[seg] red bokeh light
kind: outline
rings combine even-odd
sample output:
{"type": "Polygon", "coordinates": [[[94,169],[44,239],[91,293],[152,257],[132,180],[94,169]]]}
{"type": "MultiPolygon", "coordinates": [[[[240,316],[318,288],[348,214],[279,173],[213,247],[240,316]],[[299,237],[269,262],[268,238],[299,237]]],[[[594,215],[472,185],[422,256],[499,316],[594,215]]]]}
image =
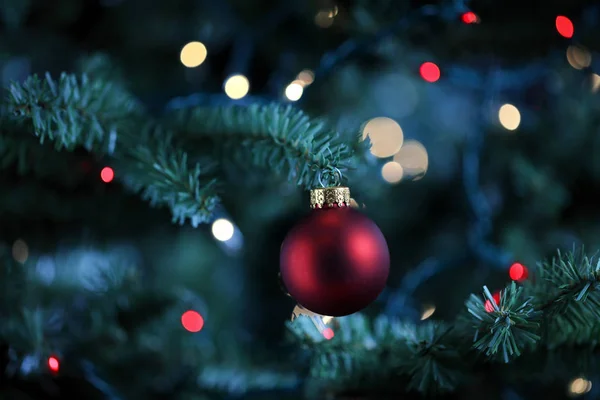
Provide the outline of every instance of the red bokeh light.
{"type": "MultiPolygon", "coordinates": [[[[490,313],[494,311],[494,307],[490,300],[486,300],[484,307],[486,311],[486,312],[490,313]]],[[[500,300],[501,294],[500,292],[495,292],[492,297],[497,306],[498,305],[500,304],[500,300]]]]}
{"type": "Polygon", "coordinates": [[[527,279],[528,277],[528,269],[523,265],[519,263],[513,263],[509,269],[509,273],[510,279],[516,281],[521,282],[527,279]]]}
{"type": "Polygon", "coordinates": [[[479,20],[478,19],[477,15],[473,12],[469,11],[464,13],[461,18],[464,23],[469,24],[475,23],[479,20]]]}
{"type": "Polygon", "coordinates": [[[106,183],[110,183],[114,178],[114,174],[115,176],[113,169],[109,167],[106,167],[101,170],[101,177],[102,181],[106,183]]]}
{"type": "Polygon", "coordinates": [[[200,331],[203,327],[204,323],[204,319],[199,313],[195,311],[190,310],[183,313],[181,320],[183,326],[187,331],[195,333],[200,331]]]}
{"type": "Polygon", "coordinates": [[[48,366],[51,371],[56,373],[59,371],[60,365],[59,361],[56,357],[52,356],[48,358],[48,366]]]}
{"type": "Polygon", "coordinates": [[[325,339],[330,340],[335,336],[333,329],[329,328],[325,328],[322,333],[325,338],[325,339]]]}
{"type": "Polygon", "coordinates": [[[560,35],[566,38],[572,38],[572,37],[574,33],[574,27],[572,21],[568,18],[564,16],[558,16],[555,21],[556,27],[557,30],[560,35]]]}
{"type": "Polygon", "coordinates": [[[424,62],[420,67],[420,74],[423,79],[428,82],[432,83],[437,81],[440,77],[440,69],[435,63],[431,62],[424,62]]]}

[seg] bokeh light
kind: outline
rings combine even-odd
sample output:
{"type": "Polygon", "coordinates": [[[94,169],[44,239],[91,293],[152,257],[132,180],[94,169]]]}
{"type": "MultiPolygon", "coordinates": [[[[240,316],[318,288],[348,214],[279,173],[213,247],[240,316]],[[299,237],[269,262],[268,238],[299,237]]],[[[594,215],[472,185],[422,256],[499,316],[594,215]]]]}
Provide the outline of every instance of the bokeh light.
{"type": "MultiPolygon", "coordinates": [[[[491,300],[486,300],[484,306],[486,312],[490,313],[494,311],[495,309],[494,305],[489,301],[491,300]]],[[[497,306],[501,305],[500,304],[501,292],[497,292],[492,295],[492,297],[497,306]]]]}
{"type": "Polygon", "coordinates": [[[431,317],[434,313],[436,309],[436,307],[432,305],[427,305],[429,306],[424,307],[423,312],[421,318],[422,321],[427,319],[431,317]]]}
{"type": "Polygon", "coordinates": [[[501,124],[505,129],[510,130],[516,130],[520,124],[521,118],[519,110],[515,106],[511,104],[506,104],[500,107],[498,116],[501,124]]]}
{"type": "Polygon", "coordinates": [[[389,161],[383,165],[381,172],[383,179],[387,182],[393,184],[397,183],[401,181],[404,173],[402,166],[398,163],[394,161],[389,161]]]}
{"type": "Polygon", "coordinates": [[[221,218],[223,219],[218,219],[213,222],[212,227],[212,233],[215,238],[216,239],[224,242],[229,240],[233,237],[235,229],[233,224],[229,220],[221,218]]]}
{"type": "Polygon", "coordinates": [[[415,179],[421,178],[428,171],[428,153],[424,146],[419,142],[415,140],[409,140],[404,143],[402,147],[394,156],[393,160],[401,166],[403,170],[403,176],[415,179]]]}
{"type": "Polygon", "coordinates": [[[432,83],[438,81],[441,73],[439,67],[435,63],[431,62],[424,62],[420,67],[420,74],[423,79],[428,82],[432,83]]]}
{"type": "Polygon", "coordinates": [[[592,59],[591,53],[586,49],[584,47],[571,45],[567,49],[566,55],[568,63],[574,68],[580,70],[588,67],[591,65],[592,59]]]}
{"type": "Polygon", "coordinates": [[[329,27],[333,24],[334,20],[334,16],[331,10],[322,10],[317,13],[315,17],[315,24],[321,28],[327,28],[329,27]]]}
{"type": "Polygon", "coordinates": [[[248,79],[243,75],[233,75],[226,80],[224,86],[224,90],[226,95],[232,99],[236,100],[240,99],[244,97],[248,94],[250,88],[250,84],[248,79]]]}
{"type": "Polygon", "coordinates": [[[467,24],[472,24],[478,22],[478,18],[476,14],[474,12],[468,11],[470,12],[465,12],[461,17],[462,21],[467,24]]]}
{"type": "Polygon", "coordinates": [[[404,140],[403,132],[399,124],[391,118],[383,117],[378,117],[372,119],[365,124],[363,128],[363,140],[369,137],[371,144],[371,153],[376,156],[382,158],[391,157],[400,150],[404,140]]]}
{"type": "Polygon", "coordinates": [[[52,372],[56,373],[59,371],[60,367],[60,363],[57,357],[52,356],[48,358],[48,367],[52,372]]]}
{"type": "Polygon", "coordinates": [[[591,89],[593,93],[597,92],[600,88],[600,75],[594,73],[591,77],[591,84],[592,88],[591,89]]]}
{"type": "Polygon", "coordinates": [[[330,340],[335,336],[333,329],[328,327],[329,328],[325,328],[322,333],[325,339],[330,340]]]}
{"type": "Polygon", "coordinates": [[[20,239],[18,239],[13,243],[12,250],[12,255],[15,261],[19,263],[23,264],[27,261],[29,254],[28,246],[27,246],[26,242],[20,239]]]}
{"type": "Polygon", "coordinates": [[[300,99],[303,93],[303,81],[294,81],[288,85],[285,90],[285,95],[288,100],[292,101],[296,101],[300,99]]]}
{"type": "Polygon", "coordinates": [[[296,79],[301,81],[304,82],[305,87],[306,86],[312,84],[314,81],[314,73],[310,70],[303,70],[298,74],[296,79]]]}
{"type": "Polygon", "coordinates": [[[576,395],[574,396],[582,395],[589,392],[592,388],[592,383],[588,380],[584,378],[577,378],[573,380],[572,380],[569,385],[569,391],[571,395],[576,395]]]}
{"type": "Polygon", "coordinates": [[[574,33],[574,28],[573,24],[571,20],[565,16],[557,16],[555,22],[556,28],[559,34],[562,36],[566,38],[572,38],[572,37],[574,33]]]}
{"type": "Polygon", "coordinates": [[[101,171],[100,176],[102,181],[106,183],[110,183],[114,178],[115,174],[113,169],[109,167],[104,167],[101,171]]]}
{"type": "Polygon", "coordinates": [[[510,279],[514,281],[521,282],[527,279],[529,274],[528,270],[525,266],[520,263],[513,263],[509,269],[509,275],[510,279]]]}
{"type": "Polygon", "coordinates": [[[182,49],[180,53],[180,59],[183,65],[189,68],[193,68],[198,66],[202,64],[205,60],[207,56],[207,50],[204,44],[200,42],[195,41],[186,44],[182,49]]]}
{"type": "Polygon", "coordinates": [[[183,313],[181,318],[181,322],[184,328],[185,329],[190,332],[195,333],[199,332],[203,328],[204,324],[204,320],[202,316],[198,312],[190,310],[183,313]]]}

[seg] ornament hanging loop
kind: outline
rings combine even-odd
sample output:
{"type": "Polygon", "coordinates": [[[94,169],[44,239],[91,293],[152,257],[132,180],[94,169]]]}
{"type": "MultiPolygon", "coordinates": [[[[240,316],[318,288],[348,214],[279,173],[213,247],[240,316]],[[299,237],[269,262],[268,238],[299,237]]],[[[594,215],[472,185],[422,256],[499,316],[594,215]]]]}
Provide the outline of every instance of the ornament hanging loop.
{"type": "Polygon", "coordinates": [[[339,187],[343,179],[342,171],[336,167],[324,170],[319,170],[317,174],[317,179],[319,184],[321,188],[334,187],[339,187]]]}

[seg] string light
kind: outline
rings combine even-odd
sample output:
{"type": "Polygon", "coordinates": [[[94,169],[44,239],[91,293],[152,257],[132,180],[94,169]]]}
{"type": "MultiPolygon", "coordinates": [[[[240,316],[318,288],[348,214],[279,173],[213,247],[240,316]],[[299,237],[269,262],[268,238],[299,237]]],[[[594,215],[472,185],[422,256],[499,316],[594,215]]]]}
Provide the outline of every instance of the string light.
{"type": "Polygon", "coordinates": [[[567,60],[572,67],[579,70],[589,67],[591,65],[592,57],[589,51],[583,47],[577,46],[568,46],[566,54],[567,60]]]}
{"type": "Polygon", "coordinates": [[[521,282],[527,279],[529,273],[527,268],[523,265],[519,263],[513,263],[509,269],[509,276],[511,280],[521,282]]]}
{"type": "Polygon", "coordinates": [[[569,392],[573,395],[582,395],[590,391],[592,387],[592,383],[588,380],[584,378],[577,378],[573,380],[572,380],[569,385],[569,392]]]}
{"type": "Polygon", "coordinates": [[[378,117],[370,120],[363,126],[363,140],[369,137],[371,144],[371,153],[377,157],[382,158],[390,157],[400,150],[404,140],[403,132],[399,124],[392,119],[385,117],[378,117]]]}
{"type": "Polygon", "coordinates": [[[335,336],[333,329],[332,329],[328,327],[323,330],[322,335],[323,335],[325,339],[330,340],[335,336]]]}
{"type": "Polygon", "coordinates": [[[198,312],[190,310],[183,313],[181,318],[181,322],[184,328],[185,329],[190,332],[195,333],[199,332],[203,328],[204,324],[204,320],[202,316],[198,312]]]}
{"type": "Polygon", "coordinates": [[[421,321],[425,320],[431,317],[434,313],[436,309],[436,307],[432,305],[424,308],[421,318],[421,321]]]}
{"type": "Polygon", "coordinates": [[[52,372],[56,373],[59,371],[60,367],[60,363],[59,361],[56,357],[52,356],[48,358],[48,363],[47,361],[48,367],[52,372]]]}
{"type": "Polygon", "coordinates": [[[285,95],[288,100],[292,101],[296,101],[300,99],[303,93],[303,81],[294,81],[288,85],[285,90],[285,95]]]}
{"type": "Polygon", "coordinates": [[[513,131],[517,129],[520,124],[521,118],[519,110],[513,105],[509,104],[506,104],[500,107],[498,117],[499,115],[499,120],[501,124],[505,129],[513,131]]]}
{"type": "Polygon", "coordinates": [[[415,180],[419,179],[425,175],[428,169],[428,153],[424,146],[419,142],[415,140],[408,140],[403,144],[401,148],[394,156],[393,160],[399,164],[400,164],[403,170],[403,175],[412,177],[415,180]]]}
{"type": "Polygon", "coordinates": [[[440,77],[441,73],[439,67],[435,63],[431,62],[424,62],[420,67],[420,74],[423,79],[428,82],[432,83],[437,81],[440,77]]]}
{"type": "Polygon", "coordinates": [[[240,99],[244,97],[248,94],[250,87],[249,81],[245,76],[241,75],[233,75],[226,80],[224,86],[224,90],[227,96],[232,99],[236,100],[240,99]]]}
{"type": "Polygon", "coordinates": [[[230,240],[233,237],[235,229],[233,224],[229,220],[225,219],[218,219],[213,222],[212,227],[212,233],[215,238],[216,239],[223,242],[230,240]]]}
{"type": "Polygon", "coordinates": [[[562,36],[566,38],[572,38],[572,37],[574,33],[574,28],[573,24],[571,20],[565,16],[557,16],[555,22],[556,28],[559,34],[562,36]]]}
{"type": "Polygon", "coordinates": [[[23,264],[27,261],[28,257],[28,247],[24,240],[19,239],[14,242],[14,243],[12,247],[12,255],[16,262],[23,264]]]}
{"type": "Polygon", "coordinates": [[[180,53],[180,59],[183,65],[189,68],[197,67],[202,64],[205,60],[207,56],[207,50],[204,44],[200,42],[195,41],[186,44],[182,49],[180,53]]]}
{"type": "Polygon", "coordinates": [[[397,183],[401,181],[404,173],[402,166],[398,163],[394,161],[389,161],[383,165],[381,172],[383,179],[387,182],[393,184],[397,183]]]}
{"type": "Polygon", "coordinates": [[[470,12],[465,12],[461,17],[462,21],[467,24],[470,24],[478,22],[478,18],[476,14],[474,12],[468,11],[470,12]]]}
{"type": "Polygon", "coordinates": [[[113,169],[109,167],[105,167],[101,170],[100,177],[101,175],[101,180],[106,183],[110,183],[114,178],[115,174],[113,169]]]}
{"type": "MultiPolygon", "coordinates": [[[[486,300],[484,306],[485,311],[489,313],[493,312],[495,309],[494,305],[489,301],[491,300],[486,300]]],[[[499,292],[495,292],[492,297],[497,306],[501,305],[500,304],[501,293],[499,292]]]]}

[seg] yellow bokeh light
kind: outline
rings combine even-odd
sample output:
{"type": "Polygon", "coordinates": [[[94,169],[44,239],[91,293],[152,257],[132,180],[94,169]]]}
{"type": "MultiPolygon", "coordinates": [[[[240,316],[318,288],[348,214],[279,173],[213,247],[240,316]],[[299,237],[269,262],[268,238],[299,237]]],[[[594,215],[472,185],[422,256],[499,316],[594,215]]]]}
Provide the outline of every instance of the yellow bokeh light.
{"type": "Polygon", "coordinates": [[[212,233],[215,238],[216,239],[224,242],[229,240],[233,237],[235,229],[233,225],[229,220],[225,219],[217,219],[212,225],[212,233]]]}
{"type": "Polygon", "coordinates": [[[28,258],[29,254],[28,247],[26,243],[22,240],[20,239],[15,241],[12,247],[12,253],[13,257],[17,262],[22,264],[26,262],[28,258]]]}
{"type": "Polygon", "coordinates": [[[180,54],[180,59],[183,65],[189,68],[193,68],[198,66],[202,64],[205,60],[207,56],[207,50],[204,44],[200,42],[190,42],[183,47],[180,54]]]}
{"type": "Polygon", "coordinates": [[[592,73],[592,92],[597,92],[600,88],[600,75],[594,73],[593,75],[592,73]]]}
{"type": "Polygon", "coordinates": [[[398,163],[394,161],[390,161],[383,165],[381,172],[383,179],[387,182],[392,184],[397,183],[401,181],[404,173],[402,166],[398,163]]]}
{"type": "Polygon", "coordinates": [[[301,81],[294,81],[288,85],[285,90],[285,95],[288,100],[292,101],[296,101],[300,99],[303,93],[303,82],[301,81]]]}
{"type": "Polygon", "coordinates": [[[308,70],[302,70],[298,75],[296,79],[303,82],[305,86],[308,85],[312,84],[314,81],[314,74],[312,71],[308,70]]]}
{"type": "Polygon", "coordinates": [[[250,87],[249,81],[245,76],[241,75],[233,75],[227,79],[224,86],[224,90],[227,96],[235,100],[240,99],[247,95],[249,91],[250,87]]]}
{"type": "Polygon", "coordinates": [[[589,51],[583,47],[571,45],[567,49],[566,54],[567,60],[572,67],[579,70],[591,66],[592,57],[589,51]]]}
{"type": "Polygon", "coordinates": [[[434,313],[436,309],[436,307],[432,305],[430,305],[425,307],[424,306],[423,312],[421,318],[422,321],[427,319],[431,317],[434,313]]]}
{"type": "Polygon", "coordinates": [[[393,160],[402,166],[405,175],[417,179],[422,177],[428,171],[428,153],[424,146],[419,142],[415,140],[409,140],[404,143],[402,147],[394,156],[393,160]]]}
{"type": "Polygon", "coordinates": [[[516,130],[520,124],[521,118],[519,110],[513,105],[509,104],[506,104],[500,107],[498,116],[501,124],[505,129],[510,130],[516,130]]]}
{"type": "Polygon", "coordinates": [[[569,392],[573,395],[581,395],[586,393],[590,391],[592,387],[592,383],[586,379],[582,378],[577,378],[570,382],[569,387],[569,392]]]}
{"type": "Polygon", "coordinates": [[[320,27],[322,28],[326,28],[330,27],[333,23],[334,21],[334,17],[331,12],[332,11],[326,10],[328,11],[320,11],[316,14],[315,19],[315,24],[320,27]]]}
{"type": "Polygon", "coordinates": [[[387,117],[377,117],[367,122],[363,129],[363,140],[369,137],[371,144],[371,153],[376,156],[382,158],[390,157],[399,151],[402,146],[404,139],[403,131],[397,122],[387,117]]]}

